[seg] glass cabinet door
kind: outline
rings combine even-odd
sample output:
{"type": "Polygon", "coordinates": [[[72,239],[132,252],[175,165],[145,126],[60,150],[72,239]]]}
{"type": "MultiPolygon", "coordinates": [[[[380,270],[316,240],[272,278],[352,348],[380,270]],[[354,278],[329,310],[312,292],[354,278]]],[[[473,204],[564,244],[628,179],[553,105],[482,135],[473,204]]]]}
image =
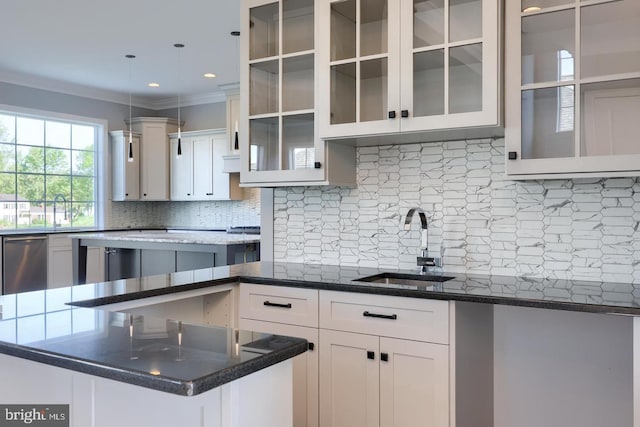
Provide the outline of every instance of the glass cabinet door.
{"type": "Polygon", "coordinates": [[[507,19],[518,37],[508,52],[519,56],[520,67],[513,74],[520,97],[508,98],[507,114],[514,106],[514,120],[519,120],[518,134],[507,140],[507,151],[511,153],[507,165],[508,174],[569,173],[628,170],[640,170],[640,145],[636,142],[640,127],[637,113],[640,108],[640,3],[636,0],[604,0],[596,1],[566,0],[522,1],[507,6],[507,19]]]}
{"type": "Polygon", "coordinates": [[[324,172],[318,166],[317,162],[323,162],[323,148],[319,147],[316,129],[315,110],[316,103],[315,96],[316,61],[315,56],[315,9],[314,0],[283,0],[267,3],[256,0],[248,0],[254,5],[243,18],[248,32],[248,101],[247,128],[248,148],[242,159],[249,171],[243,177],[244,182],[294,181],[319,180],[324,172]]]}
{"type": "Polygon", "coordinates": [[[498,92],[499,82],[497,64],[497,5],[491,0],[403,0],[401,28],[405,29],[402,34],[402,108],[406,110],[405,117],[414,119],[401,122],[402,130],[413,130],[498,124],[498,92]]]}
{"type": "Polygon", "coordinates": [[[398,13],[397,6],[391,1],[391,8],[388,0],[325,0],[324,13],[321,22],[328,27],[322,42],[328,44],[322,49],[324,56],[322,60],[323,73],[326,77],[321,80],[321,87],[329,88],[323,103],[324,112],[322,136],[342,135],[398,131],[398,120],[389,119],[390,115],[400,117],[400,113],[397,109],[399,84],[398,75],[397,49],[389,40],[397,40],[398,13]]]}

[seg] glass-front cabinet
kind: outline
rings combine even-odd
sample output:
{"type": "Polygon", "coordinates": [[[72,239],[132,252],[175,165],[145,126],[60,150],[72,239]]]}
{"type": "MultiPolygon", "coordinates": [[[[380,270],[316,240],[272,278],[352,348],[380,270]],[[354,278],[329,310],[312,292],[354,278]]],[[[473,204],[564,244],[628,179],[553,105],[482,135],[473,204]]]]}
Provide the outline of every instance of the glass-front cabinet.
{"type": "Polygon", "coordinates": [[[319,55],[320,65],[320,136],[330,138],[488,126],[500,125],[500,97],[499,40],[500,27],[498,1],[492,0],[317,0],[322,2],[319,55]]]}
{"type": "Polygon", "coordinates": [[[354,149],[345,147],[331,148],[318,135],[317,106],[317,84],[316,37],[318,24],[315,0],[283,0],[277,1],[243,0],[241,16],[241,128],[240,132],[241,154],[241,183],[245,185],[292,185],[335,182],[341,184],[352,184],[355,178],[355,159],[351,167],[353,178],[343,177],[340,171],[332,181],[331,168],[340,165],[343,159],[354,159],[354,149]],[[336,157],[336,152],[343,150],[348,154],[336,157]]]}
{"type": "Polygon", "coordinates": [[[606,176],[640,171],[640,26],[640,0],[520,0],[507,2],[506,11],[506,71],[507,75],[506,138],[507,174],[515,177],[554,174],[577,176],[586,174],[606,176]]]}

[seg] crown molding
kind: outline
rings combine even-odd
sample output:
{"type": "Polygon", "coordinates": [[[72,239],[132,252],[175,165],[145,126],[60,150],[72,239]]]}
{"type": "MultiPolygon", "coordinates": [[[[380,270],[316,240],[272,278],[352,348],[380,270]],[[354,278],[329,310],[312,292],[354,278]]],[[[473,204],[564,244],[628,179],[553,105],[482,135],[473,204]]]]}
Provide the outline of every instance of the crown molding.
{"type": "MultiPolygon", "coordinates": [[[[57,80],[4,70],[0,70],[0,81],[11,84],[68,95],[127,105],[129,104],[129,95],[82,85],[57,80]]],[[[134,96],[131,100],[133,106],[142,108],[153,109],[153,103],[148,99],[134,96]]]]}
{"type": "MultiPolygon", "coordinates": [[[[225,102],[226,98],[225,94],[221,91],[214,92],[181,96],[180,106],[183,107],[214,103],[225,102]]],[[[154,100],[148,100],[149,108],[156,110],[160,110],[173,108],[177,108],[178,105],[176,96],[166,98],[154,100]]]]}
{"type": "MultiPolygon", "coordinates": [[[[11,84],[63,94],[126,105],[129,105],[129,95],[77,84],[4,70],[0,70],[0,81],[11,84]]],[[[222,102],[226,102],[226,87],[233,88],[238,83],[220,86],[221,90],[215,92],[182,96],[180,105],[183,107],[222,102]]],[[[177,97],[171,97],[156,99],[132,96],[132,106],[154,110],[177,108],[177,97]]]]}

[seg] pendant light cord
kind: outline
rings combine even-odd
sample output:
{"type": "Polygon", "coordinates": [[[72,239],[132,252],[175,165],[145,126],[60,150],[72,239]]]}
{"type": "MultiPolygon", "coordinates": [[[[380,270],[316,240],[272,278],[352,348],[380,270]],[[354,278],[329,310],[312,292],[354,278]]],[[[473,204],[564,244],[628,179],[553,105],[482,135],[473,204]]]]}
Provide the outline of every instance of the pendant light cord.
{"type": "Polygon", "coordinates": [[[134,158],[133,159],[132,124],[132,66],[131,60],[135,58],[135,55],[129,54],[125,56],[129,61],[129,124],[128,129],[129,133],[128,138],[128,154],[127,159],[129,162],[133,162],[134,158]]]}
{"type": "Polygon", "coordinates": [[[179,158],[182,154],[181,137],[181,82],[180,78],[181,72],[180,74],[181,56],[180,49],[184,47],[184,44],[177,43],[173,46],[179,49],[178,54],[177,68],[178,82],[178,109],[177,113],[178,121],[178,138],[177,155],[179,158]]]}

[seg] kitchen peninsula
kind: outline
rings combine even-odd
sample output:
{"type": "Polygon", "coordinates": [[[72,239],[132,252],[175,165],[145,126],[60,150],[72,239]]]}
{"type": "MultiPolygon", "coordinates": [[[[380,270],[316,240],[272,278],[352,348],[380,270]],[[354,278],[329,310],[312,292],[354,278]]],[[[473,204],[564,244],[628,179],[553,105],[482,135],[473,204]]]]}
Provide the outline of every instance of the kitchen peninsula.
{"type": "MultiPolygon", "coordinates": [[[[406,272],[340,266],[258,262],[51,290],[21,295],[33,312],[33,306],[52,306],[54,300],[72,302],[73,308],[60,303],[69,313],[63,321],[48,317],[45,324],[82,325],[97,315],[108,328],[119,328],[123,352],[127,350],[127,331],[133,314],[134,333],[149,334],[149,340],[167,340],[165,354],[175,356],[181,318],[186,345],[187,334],[197,335],[198,328],[185,328],[185,323],[207,325],[211,295],[226,292],[231,296],[223,306],[230,310],[229,325],[262,332],[268,327],[291,323],[305,324],[301,329],[319,331],[318,341],[309,340],[309,350],[304,355],[320,357],[319,371],[314,372],[319,393],[304,396],[320,402],[319,420],[330,414],[341,418],[340,405],[350,405],[351,417],[372,404],[361,399],[360,362],[378,372],[380,416],[406,417],[435,416],[433,426],[484,427],[498,425],[493,409],[508,405],[497,391],[497,384],[508,381],[514,359],[534,360],[524,374],[535,377],[535,383],[518,384],[526,394],[536,385],[551,392],[559,383],[573,392],[559,406],[542,406],[543,394],[518,411],[546,410],[551,418],[570,426],[575,400],[582,405],[596,394],[600,398],[597,410],[615,426],[637,426],[639,378],[640,308],[637,285],[499,276],[433,274],[426,282],[406,272]],[[566,324],[556,323],[554,329],[575,328],[585,345],[579,356],[572,353],[567,363],[581,369],[583,383],[570,384],[552,370],[552,365],[539,369],[540,360],[561,365],[572,343],[545,340],[557,332],[547,328],[539,335],[517,331],[518,338],[545,347],[532,349],[542,355],[513,353],[507,338],[514,332],[493,322],[502,309],[533,319],[531,324],[561,315],[566,324]],[[386,387],[387,369],[395,367],[396,380],[386,387]],[[351,381],[348,395],[340,395],[340,381],[351,381]],[[418,356],[406,349],[424,348],[427,355],[418,356]],[[403,394],[394,384],[406,384],[412,392],[403,394]],[[186,318],[186,313],[193,314],[198,306],[200,318],[186,318]],[[406,342],[402,351],[389,349],[406,342]],[[350,368],[340,372],[340,360],[350,368]],[[174,320],[154,322],[156,318],[174,320]]],[[[45,336],[24,339],[4,332],[0,352],[51,364],[47,354],[60,350],[45,336]]],[[[80,360],[94,369],[104,369],[108,362],[90,353],[81,354],[70,346],[64,346],[64,361],[80,360]]],[[[134,375],[111,378],[151,388],[152,374],[141,375],[143,379],[137,383],[134,375]]],[[[12,318],[3,301],[5,318],[0,327],[4,331],[12,318]]],[[[226,337],[234,343],[234,334],[226,337]]]]}

